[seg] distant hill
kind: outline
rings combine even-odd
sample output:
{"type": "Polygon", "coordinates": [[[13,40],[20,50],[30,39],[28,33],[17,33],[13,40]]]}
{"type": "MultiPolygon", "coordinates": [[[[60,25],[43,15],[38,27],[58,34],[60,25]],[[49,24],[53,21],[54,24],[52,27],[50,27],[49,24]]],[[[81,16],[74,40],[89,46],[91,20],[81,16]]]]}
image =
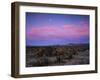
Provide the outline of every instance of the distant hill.
{"type": "Polygon", "coordinates": [[[70,44],[59,45],[45,45],[41,46],[43,45],[37,46],[38,45],[31,46],[33,45],[29,46],[29,45],[26,47],[50,47],[51,46],[51,47],[55,46],[53,47],[65,46],[82,46],[80,45],[84,46],[82,45],[87,46],[89,46],[89,43],[68,43],[70,44]]]}

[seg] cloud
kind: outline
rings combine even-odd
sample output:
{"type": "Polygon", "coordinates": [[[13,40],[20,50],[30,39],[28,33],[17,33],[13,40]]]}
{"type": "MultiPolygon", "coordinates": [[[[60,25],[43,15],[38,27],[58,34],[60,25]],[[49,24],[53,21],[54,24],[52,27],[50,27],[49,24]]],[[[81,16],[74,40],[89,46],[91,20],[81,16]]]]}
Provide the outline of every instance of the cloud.
{"type": "Polygon", "coordinates": [[[30,39],[34,39],[32,40],[36,39],[34,40],[39,39],[52,39],[59,38],[59,39],[63,38],[61,39],[66,38],[78,38],[86,36],[89,36],[89,27],[87,23],[81,22],[83,23],[78,24],[80,25],[70,24],[66,24],[61,27],[62,26],[43,26],[35,27],[33,26],[28,28],[26,32],[27,38],[30,39]]]}

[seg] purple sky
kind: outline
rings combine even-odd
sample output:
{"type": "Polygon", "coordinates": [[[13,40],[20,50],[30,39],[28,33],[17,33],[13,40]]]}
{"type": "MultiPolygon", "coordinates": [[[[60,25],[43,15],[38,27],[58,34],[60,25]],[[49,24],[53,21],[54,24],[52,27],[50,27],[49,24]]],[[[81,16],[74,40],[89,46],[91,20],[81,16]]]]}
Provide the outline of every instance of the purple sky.
{"type": "Polygon", "coordinates": [[[27,12],[26,15],[26,45],[29,46],[39,46],[56,45],[64,45],[72,43],[74,44],[79,43],[89,43],[89,15],[80,15],[64,14],[58,14],[42,13],[33,13],[27,12]]]}

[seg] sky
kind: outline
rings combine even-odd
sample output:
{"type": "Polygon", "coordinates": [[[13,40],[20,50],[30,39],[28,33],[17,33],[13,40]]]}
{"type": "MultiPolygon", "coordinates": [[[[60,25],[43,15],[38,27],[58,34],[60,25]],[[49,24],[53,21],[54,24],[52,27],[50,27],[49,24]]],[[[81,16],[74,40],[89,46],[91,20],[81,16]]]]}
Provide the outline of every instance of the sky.
{"type": "Polygon", "coordinates": [[[74,44],[78,44],[89,43],[89,15],[84,15],[68,14],[60,14],[44,13],[38,13],[26,12],[26,46],[42,46],[57,45],[61,45],[74,44]]]}

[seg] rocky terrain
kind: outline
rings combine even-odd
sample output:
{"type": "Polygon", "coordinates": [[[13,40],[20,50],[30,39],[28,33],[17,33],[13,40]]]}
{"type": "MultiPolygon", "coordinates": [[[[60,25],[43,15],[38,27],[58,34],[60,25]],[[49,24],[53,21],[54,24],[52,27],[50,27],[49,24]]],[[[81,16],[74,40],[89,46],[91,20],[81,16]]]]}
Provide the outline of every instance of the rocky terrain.
{"type": "Polygon", "coordinates": [[[89,44],[74,44],[72,45],[67,45],[59,46],[61,45],[57,46],[59,45],[55,46],[27,46],[26,49],[26,67],[32,67],[47,66],[52,66],[67,65],[76,65],[89,64],[89,44]]]}

